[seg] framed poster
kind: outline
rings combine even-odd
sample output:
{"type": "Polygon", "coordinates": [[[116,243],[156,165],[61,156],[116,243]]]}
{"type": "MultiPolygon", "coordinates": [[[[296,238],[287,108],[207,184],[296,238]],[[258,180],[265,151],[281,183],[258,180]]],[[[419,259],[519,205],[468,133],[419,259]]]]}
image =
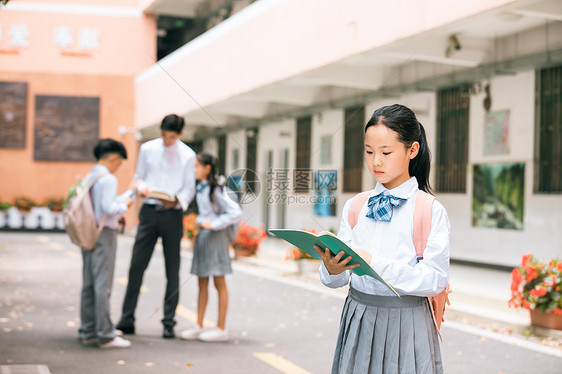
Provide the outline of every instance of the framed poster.
{"type": "Polygon", "coordinates": [[[496,112],[491,112],[486,114],[485,120],[484,143],[484,155],[504,155],[509,154],[509,111],[498,111],[496,112]]]}
{"type": "Polygon", "coordinates": [[[504,163],[500,164],[486,164],[474,165],[474,173],[472,209],[472,225],[476,227],[501,228],[504,229],[523,230],[524,214],[524,189],[525,167],[524,163],[504,163]]]}
{"type": "Polygon", "coordinates": [[[92,150],[99,138],[99,98],[93,97],[42,96],[37,95],[35,102],[34,159],[40,161],[94,161],[92,150]]]}
{"type": "Polygon", "coordinates": [[[26,142],[27,106],[27,100],[28,84],[24,82],[0,82],[0,148],[25,148],[26,142]]]}
{"type": "Polygon", "coordinates": [[[314,205],[314,214],[321,216],[336,216],[337,198],[336,192],[337,190],[337,170],[321,170],[314,172],[314,194],[313,199],[314,205]]]}

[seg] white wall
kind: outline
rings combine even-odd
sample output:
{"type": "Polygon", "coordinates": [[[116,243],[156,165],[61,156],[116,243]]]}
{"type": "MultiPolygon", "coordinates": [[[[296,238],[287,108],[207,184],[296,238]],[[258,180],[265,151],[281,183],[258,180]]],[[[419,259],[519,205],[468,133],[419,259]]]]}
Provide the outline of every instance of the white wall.
{"type": "Polygon", "coordinates": [[[535,145],[535,87],[534,70],[511,76],[494,78],[490,80],[492,104],[490,111],[510,110],[509,155],[484,155],[484,129],[485,111],[483,107],[484,93],[472,96],[470,104],[469,159],[466,194],[442,194],[437,196],[447,209],[452,226],[451,243],[451,258],[512,266],[517,266],[523,253],[530,252],[542,258],[550,258],[562,255],[562,209],[562,195],[553,195],[533,194],[534,168],[533,164],[535,145]],[[473,165],[483,163],[511,163],[514,162],[525,162],[525,186],[524,227],[522,231],[476,227],[472,227],[471,208],[473,185],[473,165]]]}

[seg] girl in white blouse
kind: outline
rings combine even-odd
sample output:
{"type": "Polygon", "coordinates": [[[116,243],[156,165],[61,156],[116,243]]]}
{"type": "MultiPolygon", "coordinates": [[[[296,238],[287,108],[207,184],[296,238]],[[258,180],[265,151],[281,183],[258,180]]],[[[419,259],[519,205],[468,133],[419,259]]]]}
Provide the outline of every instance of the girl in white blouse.
{"type": "Polygon", "coordinates": [[[399,299],[386,287],[372,277],[355,275],[351,270],[360,265],[347,265],[352,257],[343,257],[344,251],[334,256],[328,249],[316,248],[323,261],[320,271],[321,280],[327,287],[336,288],[350,284],[350,291],[343,308],[338,339],[331,373],[443,373],[438,336],[426,297],[436,295],[445,289],[449,278],[449,236],[450,226],[445,208],[436,200],[432,207],[431,229],[422,261],[418,261],[413,241],[413,213],[418,189],[430,192],[429,180],[430,154],[424,129],[409,108],[397,104],[377,109],[365,127],[365,157],[367,166],[377,183],[367,202],[360,210],[356,225],[352,228],[347,220],[352,198],[344,205],[338,237],[354,250],[401,295],[399,299]]]}
{"type": "Polygon", "coordinates": [[[199,214],[196,221],[200,228],[194,246],[191,273],[198,276],[199,293],[198,298],[198,322],[196,326],[182,332],[181,338],[187,340],[198,339],[204,341],[228,341],[228,333],[225,324],[229,296],[224,275],[232,273],[228,247],[231,240],[231,226],[239,223],[242,212],[239,205],[228,196],[226,187],[219,180],[216,169],[217,158],[209,154],[203,153],[197,155],[195,165],[195,175],[198,182],[196,196],[196,200],[199,214]],[[218,293],[218,316],[217,327],[203,332],[203,322],[208,300],[208,285],[211,275],[218,293]]]}

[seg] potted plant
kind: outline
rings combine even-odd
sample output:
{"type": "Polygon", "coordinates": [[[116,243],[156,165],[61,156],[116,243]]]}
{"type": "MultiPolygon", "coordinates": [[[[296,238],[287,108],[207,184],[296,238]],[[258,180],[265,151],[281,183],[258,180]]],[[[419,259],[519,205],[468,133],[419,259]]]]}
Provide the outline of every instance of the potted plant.
{"type": "Polygon", "coordinates": [[[50,197],[45,200],[42,204],[46,209],[43,213],[41,217],[41,224],[42,228],[47,229],[53,229],[57,228],[57,221],[63,221],[62,213],[64,201],[64,197],[50,197]]]}
{"type": "Polygon", "coordinates": [[[199,231],[199,227],[196,222],[197,214],[193,213],[191,213],[183,217],[183,222],[185,237],[191,241],[193,247],[196,237],[199,231]]]}
{"type": "Polygon", "coordinates": [[[510,307],[517,308],[521,307],[530,310],[531,322],[534,325],[555,329],[562,330],[562,261],[555,259],[551,259],[547,262],[543,262],[529,253],[522,256],[521,266],[513,269],[511,277],[511,292],[512,296],[508,303],[510,307]]]}
{"type": "Polygon", "coordinates": [[[260,225],[259,227],[255,227],[243,222],[242,222],[239,229],[237,233],[236,239],[232,243],[232,248],[234,249],[236,257],[245,256],[250,256],[255,254],[259,250],[259,245],[263,239],[267,236],[264,229],[264,225],[260,225]]]}
{"type": "Polygon", "coordinates": [[[10,209],[11,205],[9,202],[4,202],[0,201],[0,228],[2,228],[6,225],[7,219],[7,211],[10,209]]]}
{"type": "Polygon", "coordinates": [[[19,196],[14,198],[14,202],[13,204],[19,211],[23,213],[27,213],[31,211],[31,210],[36,204],[33,200],[27,197],[23,196],[19,196]]]}
{"type": "MultiPolygon", "coordinates": [[[[298,271],[299,274],[303,274],[318,270],[319,265],[318,261],[314,259],[307,253],[296,247],[290,247],[285,252],[285,260],[293,260],[296,262],[298,271]]],[[[313,228],[309,229],[304,229],[302,230],[316,234],[319,232],[316,229],[313,228]]]]}

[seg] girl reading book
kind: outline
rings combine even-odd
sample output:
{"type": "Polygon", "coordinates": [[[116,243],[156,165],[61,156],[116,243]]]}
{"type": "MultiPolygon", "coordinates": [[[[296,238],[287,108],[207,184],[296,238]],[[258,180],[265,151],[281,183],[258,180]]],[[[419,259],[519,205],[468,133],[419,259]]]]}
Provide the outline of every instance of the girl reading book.
{"type": "Polygon", "coordinates": [[[199,293],[198,298],[198,321],[196,326],[182,332],[181,338],[186,340],[219,341],[228,341],[228,332],[225,325],[228,302],[228,292],[224,275],[232,273],[228,247],[230,243],[229,232],[229,226],[239,223],[241,215],[241,210],[238,204],[227,195],[226,187],[219,182],[216,170],[217,159],[212,155],[204,153],[196,156],[195,175],[198,182],[196,200],[199,214],[196,220],[201,229],[196,238],[193,254],[191,273],[198,276],[199,293]],[[214,284],[218,292],[218,316],[217,327],[206,331],[203,330],[203,322],[208,300],[208,285],[211,275],[214,280],[214,284]]]}
{"type": "Polygon", "coordinates": [[[443,373],[439,341],[427,297],[439,294],[447,285],[449,277],[449,238],[450,224],[444,207],[436,200],[432,207],[431,229],[422,259],[418,260],[413,241],[413,221],[415,201],[419,189],[429,193],[430,153],[424,129],[412,111],[404,106],[397,104],[376,109],[365,127],[365,156],[367,167],[378,182],[361,208],[355,226],[350,225],[348,217],[352,199],[345,203],[338,237],[352,248],[384,279],[399,293],[399,298],[386,286],[372,277],[355,275],[351,270],[360,265],[349,265],[350,256],[345,256],[343,251],[333,256],[329,249],[315,247],[323,262],[320,271],[320,279],[327,287],[336,288],[350,284],[350,290],[342,311],[339,334],[333,361],[332,373],[443,373]]]}

